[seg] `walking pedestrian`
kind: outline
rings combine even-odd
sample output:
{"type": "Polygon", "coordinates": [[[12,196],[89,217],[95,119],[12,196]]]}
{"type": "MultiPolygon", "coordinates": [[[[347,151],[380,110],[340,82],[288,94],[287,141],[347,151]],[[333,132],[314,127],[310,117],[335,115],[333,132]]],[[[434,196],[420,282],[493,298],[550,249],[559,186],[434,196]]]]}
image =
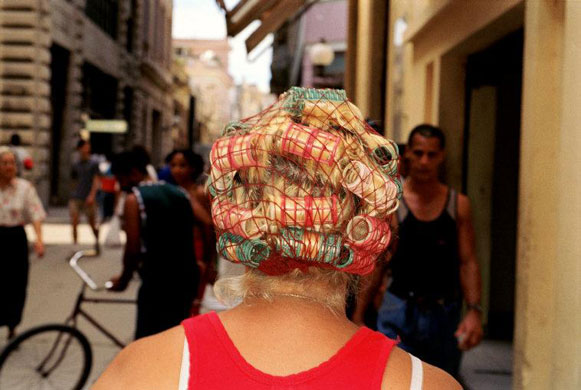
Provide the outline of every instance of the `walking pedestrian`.
{"type": "Polygon", "coordinates": [[[214,282],[216,270],[215,263],[216,262],[215,237],[208,198],[205,193],[204,186],[198,182],[198,178],[203,172],[204,162],[202,157],[190,150],[186,149],[184,150],[176,150],[169,154],[166,159],[170,168],[171,174],[177,185],[178,185],[188,192],[193,210],[195,223],[194,230],[194,245],[196,257],[200,271],[200,283],[197,295],[192,310],[193,313],[199,313],[200,305],[204,295],[206,284],[214,282]]]}
{"type": "Polygon", "coordinates": [[[0,265],[0,326],[8,326],[8,338],[14,337],[16,327],[21,321],[28,281],[29,258],[27,237],[23,226],[29,223],[33,225],[36,236],[34,249],[38,257],[43,257],[45,250],[42,235],[42,222],[46,216],[44,209],[35,189],[29,181],[16,177],[17,166],[15,153],[9,148],[0,146],[0,249],[2,253],[0,265]]]}
{"type": "MultiPolygon", "coordinates": [[[[400,347],[457,377],[461,358],[461,351],[474,347],[481,341],[482,335],[480,297],[481,292],[479,268],[475,253],[475,241],[468,198],[438,180],[438,175],[445,156],[445,136],[439,128],[429,125],[421,125],[414,128],[410,134],[406,151],[408,175],[403,186],[403,200],[397,212],[397,219],[393,222],[399,226],[397,248],[389,266],[391,273],[391,282],[384,295],[377,322],[378,330],[390,337],[401,339],[400,347]],[[466,302],[466,314],[461,320],[462,300],[466,302]]],[[[354,318],[360,322],[367,305],[374,295],[384,273],[383,269],[378,269],[369,289],[364,292],[354,318]]]]}
{"type": "Polygon", "coordinates": [[[397,156],[394,144],[372,131],[354,105],[347,101],[343,91],[295,88],[282,95],[280,101],[260,114],[231,125],[213,147],[211,155],[211,182],[208,186],[212,199],[212,214],[218,235],[218,251],[230,261],[245,264],[249,269],[242,277],[217,282],[216,290],[223,299],[241,302],[234,308],[217,314],[213,312],[185,320],[182,326],[130,345],[112,363],[95,385],[94,390],[115,388],[132,389],[152,388],[175,389],[350,389],[460,389],[459,385],[446,373],[422,362],[397,348],[396,341],[349,321],[344,310],[347,291],[356,284],[358,276],[370,273],[389,243],[389,217],[398,205],[397,156]]]}
{"type": "Polygon", "coordinates": [[[138,295],[135,339],[141,338],[160,332],[178,324],[189,315],[193,300],[197,292],[199,272],[195,257],[193,240],[194,216],[189,198],[186,192],[178,187],[161,182],[153,183],[149,179],[144,158],[139,158],[134,151],[121,153],[113,160],[112,171],[123,190],[127,192],[124,207],[124,228],[127,236],[123,260],[123,269],[120,275],[112,279],[113,285],[111,289],[115,291],[124,291],[136,271],[141,276],[141,284],[138,295]]]}
{"type": "Polygon", "coordinates": [[[100,173],[98,163],[91,159],[91,146],[89,142],[81,139],[77,144],[77,150],[79,154],[79,161],[73,164],[71,175],[73,182],[73,189],[69,203],[69,208],[74,245],[78,243],[78,231],[79,217],[82,212],[85,215],[93,233],[95,238],[95,249],[99,253],[99,231],[97,223],[97,212],[96,197],[100,184],[100,173]]]}

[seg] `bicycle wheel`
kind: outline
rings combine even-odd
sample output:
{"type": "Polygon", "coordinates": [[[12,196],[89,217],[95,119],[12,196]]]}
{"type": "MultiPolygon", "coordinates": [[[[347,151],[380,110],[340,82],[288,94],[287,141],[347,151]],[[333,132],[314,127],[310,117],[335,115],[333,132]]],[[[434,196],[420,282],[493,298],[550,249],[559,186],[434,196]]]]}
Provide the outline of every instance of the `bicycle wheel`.
{"type": "Polygon", "coordinates": [[[0,389],[4,390],[33,389],[81,390],[88,378],[92,363],[92,353],[90,345],[86,337],[76,329],[68,326],[55,324],[36,327],[23,333],[10,342],[0,354],[0,389]]]}

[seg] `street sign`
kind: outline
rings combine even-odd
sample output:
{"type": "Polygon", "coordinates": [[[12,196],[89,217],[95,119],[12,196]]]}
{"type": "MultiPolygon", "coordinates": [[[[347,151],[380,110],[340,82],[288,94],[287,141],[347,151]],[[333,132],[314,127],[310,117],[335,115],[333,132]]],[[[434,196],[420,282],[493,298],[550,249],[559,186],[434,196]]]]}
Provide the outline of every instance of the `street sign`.
{"type": "Polygon", "coordinates": [[[128,128],[127,122],[124,120],[88,120],[85,124],[85,129],[92,133],[115,133],[119,134],[126,133],[128,128]]]}

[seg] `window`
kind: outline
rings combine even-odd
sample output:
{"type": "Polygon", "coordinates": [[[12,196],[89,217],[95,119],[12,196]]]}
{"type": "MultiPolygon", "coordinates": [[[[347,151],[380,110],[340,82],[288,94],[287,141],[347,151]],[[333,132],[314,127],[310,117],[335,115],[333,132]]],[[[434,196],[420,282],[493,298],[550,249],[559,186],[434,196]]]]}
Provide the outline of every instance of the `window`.
{"type": "Polygon", "coordinates": [[[126,46],[126,50],[130,53],[132,53],[134,49],[135,27],[137,16],[136,10],[137,6],[137,0],[131,0],[130,7],[129,16],[127,20],[127,27],[126,46]]]}
{"type": "Polygon", "coordinates": [[[86,15],[105,32],[113,38],[116,39],[117,37],[119,14],[118,15],[119,7],[119,0],[87,0],[85,11],[86,15]]]}

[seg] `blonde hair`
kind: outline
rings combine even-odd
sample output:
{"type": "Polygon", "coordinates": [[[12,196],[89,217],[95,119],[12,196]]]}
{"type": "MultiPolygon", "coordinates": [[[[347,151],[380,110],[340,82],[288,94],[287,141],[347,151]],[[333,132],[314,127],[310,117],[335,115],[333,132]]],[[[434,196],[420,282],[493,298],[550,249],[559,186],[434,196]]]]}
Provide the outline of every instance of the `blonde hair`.
{"type": "MultiPolygon", "coordinates": [[[[270,275],[288,274],[291,279],[300,277],[297,268],[307,275],[314,275],[311,269],[315,267],[347,273],[363,275],[372,272],[376,260],[389,244],[390,231],[388,219],[397,207],[401,189],[397,173],[398,152],[395,144],[379,135],[365,122],[357,107],[347,100],[344,91],[308,89],[294,87],[280,97],[276,103],[257,115],[227,125],[223,136],[216,141],[210,154],[211,172],[207,187],[212,197],[212,214],[218,236],[218,252],[230,261],[242,263],[270,275]]],[[[264,291],[255,287],[258,277],[253,272],[242,285],[254,286],[242,295],[247,296],[252,291],[264,291]]]]}
{"type": "Polygon", "coordinates": [[[220,279],[214,284],[214,293],[219,300],[231,308],[241,302],[247,303],[253,299],[261,299],[271,302],[278,296],[293,296],[312,300],[325,306],[336,314],[344,313],[347,295],[356,292],[358,277],[347,273],[313,267],[310,267],[306,273],[296,269],[282,275],[274,276],[267,275],[256,269],[250,269],[245,274],[235,277],[220,279]]]}

